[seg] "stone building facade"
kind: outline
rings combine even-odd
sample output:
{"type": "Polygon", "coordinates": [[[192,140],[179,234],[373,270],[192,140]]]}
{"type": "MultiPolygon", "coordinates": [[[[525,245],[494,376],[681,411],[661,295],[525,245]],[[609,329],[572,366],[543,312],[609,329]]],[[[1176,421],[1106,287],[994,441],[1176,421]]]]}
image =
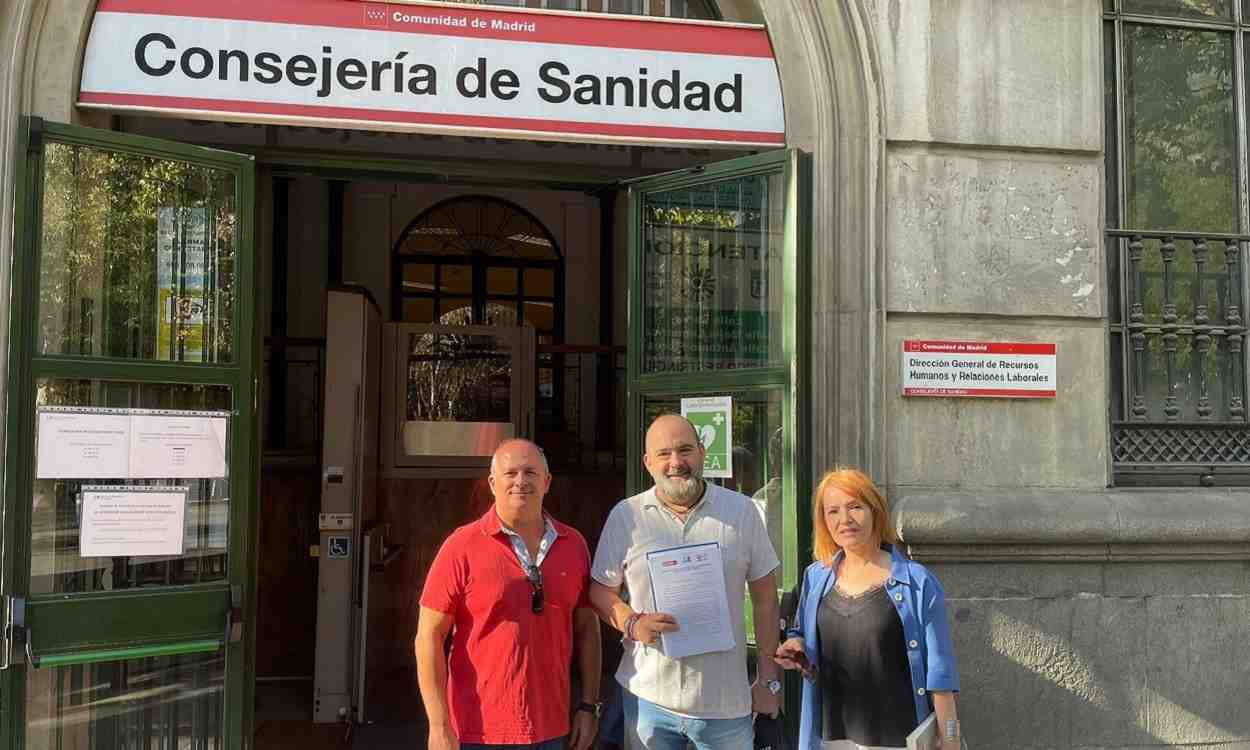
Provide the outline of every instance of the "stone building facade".
{"type": "MultiPolygon", "coordinates": [[[[889,489],[903,539],[913,555],[934,569],[945,585],[963,677],[961,713],[969,747],[1001,750],[1250,747],[1250,503],[1245,396],[1244,320],[1227,309],[1244,310],[1248,214],[1244,10],[1216,0],[784,0],[724,0],[718,10],[724,19],[766,23],[776,49],[786,105],[787,144],[812,154],[811,262],[810,473],[834,464],[863,465],[889,489]],[[1053,400],[903,397],[901,345],[907,339],[1042,342],[1057,346],[1058,390],[1053,400]],[[1180,277],[1204,278],[1192,257],[1202,233],[1209,238],[1209,267],[1229,279],[1210,306],[1225,315],[1207,340],[1180,277]],[[1201,206],[1159,205],[1176,193],[1227,205],[1227,217],[1209,221],[1201,206]],[[1219,393],[1182,354],[1206,347],[1219,393]],[[1193,183],[1160,173],[1169,157],[1201,172],[1193,183]],[[1217,144],[1192,142],[1194,131],[1225,127],[1217,144]],[[1150,106],[1175,84],[1180,92],[1152,116],[1150,106]],[[1171,241],[1178,262],[1151,260],[1171,241]]],[[[0,10],[0,286],[7,299],[14,240],[17,126],[21,114],[109,129],[111,118],[75,108],[76,83],[93,4],[88,0],[10,0],[0,10]]],[[[24,312],[0,305],[0,348],[6,349],[10,318],[24,312]]]]}

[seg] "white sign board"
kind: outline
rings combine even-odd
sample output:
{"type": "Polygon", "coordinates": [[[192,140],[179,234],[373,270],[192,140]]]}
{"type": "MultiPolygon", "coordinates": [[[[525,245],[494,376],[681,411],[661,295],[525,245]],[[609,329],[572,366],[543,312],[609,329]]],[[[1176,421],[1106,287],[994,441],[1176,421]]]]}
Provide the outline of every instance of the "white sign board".
{"type": "Polygon", "coordinates": [[[41,479],[82,478],[127,478],[129,474],[130,432],[130,416],[127,410],[109,409],[88,410],[41,407],[38,412],[36,476],[41,479]]]}
{"type": "Polygon", "coordinates": [[[1057,385],[1056,344],[926,340],[904,340],[902,352],[902,387],[904,396],[1021,398],[1055,398],[1057,385]]]}
{"type": "Polygon", "coordinates": [[[82,69],[78,106],[220,120],[470,135],[497,134],[528,138],[638,143],[782,146],[785,140],[780,82],[768,34],[763,26],[440,4],[286,0],[255,2],[208,0],[100,0],[96,7],[82,69]]]}
{"type": "Polygon", "coordinates": [[[130,478],[153,478],[176,477],[214,478],[225,477],[227,469],[225,456],[227,419],[222,415],[182,414],[175,412],[135,413],[132,418],[131,433],[130,478]]]}
{"type": "Polygon", "coordinates": [[[40,479],[85,479],[222,478],[227,475],[226,445],[229,414],[225,412],[42,406],[38,410],[36,476],[40,479]]]}
{"type": "Polygon", "coordinates": [[[89,486],[83,488],[79,544],[79,553],[82,558],[128,556],[181,555],[184,551],[184,522],[188,487],[89,486]]]}
{"type": "Polygon", "coordinates": [[[685,398],[681,399],[681,414],[691,422],[705,451],[703,476],[709,478],[732,478],[732,423],[733,419],[732,398],[728,396],[685,398]]]}

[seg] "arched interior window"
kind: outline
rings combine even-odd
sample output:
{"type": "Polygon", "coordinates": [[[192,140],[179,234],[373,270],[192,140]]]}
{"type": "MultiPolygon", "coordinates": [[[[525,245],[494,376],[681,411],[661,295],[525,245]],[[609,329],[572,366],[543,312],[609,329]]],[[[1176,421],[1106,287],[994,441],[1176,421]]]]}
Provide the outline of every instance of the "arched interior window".
{"type": "Polygon", "coordinates": [[[400,235],[395,248],[395,319],[407,322],[459,325],[528,325],[537,329],[539,343],[555,343],[563,340],[563,260],[556,241],[544,225],[523,208],[497,197],[470,195],[439,202],[416,217],[400,235]]]}
{"type": "Polygon", "coordinates": [[[450,325],[530,326],[536,329],[539,350],[536,365],[536,422],[540,431],[559,431],[564,426],[562,357],[543,347],[564,342],[564,267],[562,254],[553,235],[537,218],[516,204],[491,196],[467,195],[445,200],[422,212],[406,226],[395,246],[394,261],[393,319],[405,322],[450,325]]]}

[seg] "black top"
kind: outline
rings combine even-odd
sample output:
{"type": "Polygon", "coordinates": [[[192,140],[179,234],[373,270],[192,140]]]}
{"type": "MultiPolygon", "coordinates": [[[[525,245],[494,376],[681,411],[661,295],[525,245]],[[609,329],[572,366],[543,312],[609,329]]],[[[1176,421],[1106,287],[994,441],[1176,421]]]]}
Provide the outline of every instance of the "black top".
{"type": "Polygon", "coordinates": [[[822,734],[825,741],[847,739],[862,745],[894,747],[906,747],[906,737],[917,725],[904,634],[900,618],[884,587],[878,586],[854,597],[846,596],[834,586],[821,602],[817,614],[820,661],[818,671],[822,697],[822,734]]]}

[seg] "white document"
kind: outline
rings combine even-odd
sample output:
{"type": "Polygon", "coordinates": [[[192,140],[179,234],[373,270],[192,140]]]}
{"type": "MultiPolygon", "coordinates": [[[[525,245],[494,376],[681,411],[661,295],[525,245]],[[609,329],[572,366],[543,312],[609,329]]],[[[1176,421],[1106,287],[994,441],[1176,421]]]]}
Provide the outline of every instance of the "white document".
{"type": "Polygon", "coordinates": [[[936,714],[932,712],[906,739],[906,750],[939,750],[941,744],[938,737],[936,714]]]}
{"type": "Polygon", "coordinates": [[[651,579],[656,611],[673,615],[679,626],[679,631],[661,634],[663,652],[673,659],[699,654],[731,650],[735,645],[735,637],[730,618],[721,551],[718,543],[713,542],[654,551],[647,554],[647,563],[651,579]]]}
{"type": "Polygon", "coordinates": [[[90,486],[84,488],[82,494],[82,513],[79,538],[79,553],[82,558],[163,555],[181,555],[184,551],[184,524],[188,487],[90,486]]]}
{"type": "Polygon", "coordinates": [[[130,478],[159,478],[174,477],[221,478],[226,476],[226,462],[225,457],[227,420],[225,416],[191,412],[186,414],[168,411],[146,412],[136,410],[132,417],[130,449],[130,478]]]}
{"type": "Polygon", "coordinates": [[[36,477],[42,479],[87,478],[127,478],[129,470],[129,414],[127,410],[113,409],[89,409],[41,407],[38,411],[37,461],[36,477]]]}

